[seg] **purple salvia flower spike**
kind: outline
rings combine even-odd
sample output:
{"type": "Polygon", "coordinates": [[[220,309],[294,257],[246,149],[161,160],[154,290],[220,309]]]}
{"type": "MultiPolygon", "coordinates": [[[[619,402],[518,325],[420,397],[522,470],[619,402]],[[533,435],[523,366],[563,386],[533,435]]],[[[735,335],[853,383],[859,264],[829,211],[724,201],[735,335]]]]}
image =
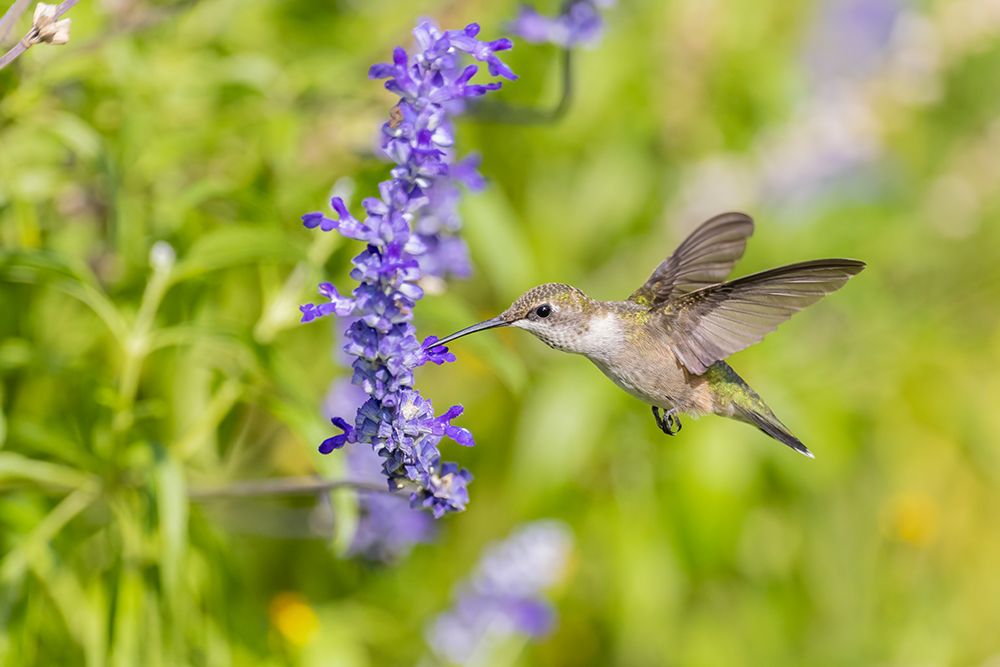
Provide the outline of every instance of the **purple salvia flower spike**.
{"type": "Polygon", "coordinates": [[[412,322],[414,307],[425,293],[418,283],[424,277],[440,278],[469,273],[466,247],[455,234],[460,225],[457,213],[458,183],[481,188],[476,159],[456,162],[453,151],[454,135],[452,117],[464,110],[465,100],[499,88],[500,82],[470,83],[479,68],[459,62],[462,54],[486,63],[493,76],[517,77],[494,53],[511,48],[510,40],[480,41],[478,24],[470,24],[462,31],[443,31],[423,20],[413,32],[419,47],[411,53],[396,47],[390,63],[379,63],[369,68],[369,78],[386,79],[385,87],[400,98],[381,130],[381,149],[395,164],[390,179],[379,185],[379,197],[364,199],[365,221],[356,220],[339,197],[331,201],[336,221],[316,212],[302,217],[308,228],[337,229],[343,236],[365,242],[366,248],[354,258],[351,277],[360,283],[349,297],[341,295],[332,284],[324,283],[319,290],[329,303],[302,305],[303,322],[332,314],[356,318],[348,329],[344,351],[354,357],[352,381],[370,397],[358,409],[353,426],[338,417],[332,422],[344,432],[324,441],[319,450],[326,454],[352,441],[368,446],[380,456],[389,489],[411,488],[411,506],[428,508],[436,517],[464,509],[468,501],[467,485],[473,476],[455,464],[442,461],[438,445],[445,436],[466,447],[474,444],[470,431],[450,423],[462,413],[459,405],[436,417],[432,405],[413,388],[413,369],[428,362],[441,364],[455,359],[445,346],[426,347],[418,342],[412,322]]]}

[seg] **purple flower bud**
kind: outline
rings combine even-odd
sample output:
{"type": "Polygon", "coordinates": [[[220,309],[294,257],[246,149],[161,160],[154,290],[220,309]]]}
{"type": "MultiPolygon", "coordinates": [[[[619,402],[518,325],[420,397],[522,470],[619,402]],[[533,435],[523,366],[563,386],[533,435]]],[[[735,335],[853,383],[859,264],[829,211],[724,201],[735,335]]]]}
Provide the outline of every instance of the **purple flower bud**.
{"type": "Polygon", "coordinates": [[[479,172],[478,167],[481,161],[481,157],[477,154],[471,154],[464,159],[452,165],[450,169],[450,175],[456,180],[460,181],[468,188],[473,191],[481,190],[485,185],[485,180],[479,172]]]}
{"type": "Polygon", "coordinates": [[[370,231],[367,226],[362,224],[350,214],[346,206],[340,197],[335,197],[331,199],[331,206],[338,215],[338,221],[335,226],[342,235],[349,238],[365,241],[369,239],[370,231]]]}
{"type": "Polygon", "coordinates": [[[341,429],[344,433],[333,436],[323,441],[319,447],[319,451],[324,454],[327,454],[342,447],[349,442],[353,442],[355,435],[355,429],[349,425],[346,421],[338,417],[334,417],[331,421],[335,426],[341,429]]]}
{"type": "Polygon", "coordinates": [[[469,65],[464,69],[462,73],[455,81],[456,84],[463,84],[463,85],[467,82],[478,72],[479,68],[475,65],[469,65]]]}
{"type": "Polygon", "coordinates": [[[302,216],[302,220],[305,227],[312,229],[318,227],[325,232],[331,231],[337,228],[337,223],[319,212],[311,212],[302,216]]]}
{"type": "Polygon", "coordinates": [[[437,365],[455,361],[455,356],[449,350],[447,346],[433,344],[439,339],[435,336],[429,336],[424,340],[422,344],[424,359],[421,363],[431,362],[437,365]]]}
{"type": "Polygon", "coordinates": [[[379,63],[371,66],[368,75],[370,79],[381,79],[390,77],[396,72],[396,68],[392,65],[385,63],[379,63]]]}
{"type": "Polygon", "coordinates": [[[331,304],[322,304],[318,306],[314,304],[305,304],[300,306],[300,310],[302,314],[301,322],[305,323],[323,317],[332,313],[332,309],[331,304]]]}

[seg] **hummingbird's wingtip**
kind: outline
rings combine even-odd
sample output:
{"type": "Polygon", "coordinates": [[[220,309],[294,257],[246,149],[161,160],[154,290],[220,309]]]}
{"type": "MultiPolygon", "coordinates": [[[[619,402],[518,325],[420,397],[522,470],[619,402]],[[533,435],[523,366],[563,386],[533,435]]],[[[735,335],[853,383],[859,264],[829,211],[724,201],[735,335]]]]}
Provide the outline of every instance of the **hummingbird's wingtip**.
{"type": "Polygon", "coordinates": [[[815,459],[815,455],[808,449],[804,447],[802,449],[798,450],[801,453],[805,456],[811,459],[815,459]]]}

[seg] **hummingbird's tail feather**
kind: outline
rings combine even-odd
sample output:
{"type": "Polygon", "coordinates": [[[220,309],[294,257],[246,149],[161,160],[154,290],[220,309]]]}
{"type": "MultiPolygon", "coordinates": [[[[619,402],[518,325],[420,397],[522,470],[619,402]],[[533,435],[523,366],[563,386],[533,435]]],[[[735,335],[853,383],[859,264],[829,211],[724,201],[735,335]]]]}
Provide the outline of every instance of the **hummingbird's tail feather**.
{"type": "Polygon", "coordinates": [[[753,425],[771,437],[810,458],[815,458],[808,448],[790,432],[754,390],[725,362],[716,362],[709,369],[705,376],[711,389],[715,406],[715,413],[753,425]]]}
{"type": "Polygon", "coordinates": [[[761,402],[760,407],[750,407],[737,404],[733,405],[736,417],[756,427],[766,434],[793,449],[810,458],[815,458],[811,451],[782,424],[769,408],[761,402]]]}

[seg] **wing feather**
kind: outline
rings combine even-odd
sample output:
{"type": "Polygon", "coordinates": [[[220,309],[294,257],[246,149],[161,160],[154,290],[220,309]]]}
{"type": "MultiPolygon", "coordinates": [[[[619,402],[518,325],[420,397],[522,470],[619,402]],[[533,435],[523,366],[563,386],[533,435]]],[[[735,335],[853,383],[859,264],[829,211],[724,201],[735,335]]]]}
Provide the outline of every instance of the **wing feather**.
{"type": "Polygon", "coordinates": [[[629,297],[630,301],[653,307],[663,304],[672,298],[724,281],[729,275],[734,265],[744,253],[747,240],[753,232],[754,226],[751,217],[741,213],[725,213],[709,219],[692,232],[678,247],[675,252],[658,266],[644,284],[629,297]]]}
{"type": "Polygon", "coordinates": [[[667,329],[673,351],[691,373],[702,374],[714,363],[757,342],[795,313],[841,287],[847,280],[865,267],[863,262],[846,259],[830,259],[804,262],[766,271],[725,283],[709,286],[681,296],[660,308],[661,318],[657,324],[667,329]]]}

